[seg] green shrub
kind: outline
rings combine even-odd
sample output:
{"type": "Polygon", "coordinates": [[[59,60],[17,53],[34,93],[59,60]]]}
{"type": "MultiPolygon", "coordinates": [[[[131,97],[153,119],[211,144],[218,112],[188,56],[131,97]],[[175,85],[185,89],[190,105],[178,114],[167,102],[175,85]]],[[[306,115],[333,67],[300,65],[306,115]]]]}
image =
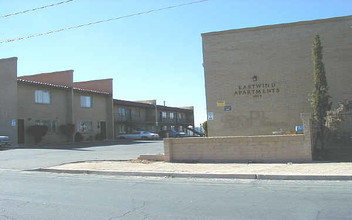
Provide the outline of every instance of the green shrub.
{"type": "Polygon", "coordinates": [[[103,133],[99,133],[95,135],[95,140],[104,140],[105,139],[105,135],[103,133]]]}
{"type": "Polygon", "coordinates": [[[61,133],[65,135],[68,139],[68,141],[72,141],[72,138],[75,131],[75,125],[73,124],[67,124],[63,125],[60,125],[59,129],[61,133]]]}
{"type": "Polygon", "coordinates": [[[41,141],[43,136],[45,136],[48,130],[48,127],[44,125],[36,125],[32,126],[29,126],[27,130],[27,133],[35,138],[34,139],[35,144],[37,144],[41,141]]]}
{"type": "Polygon", "coordinates": [[[75,142],[81,142],[83,139],[83,137],[81,133],[77,132],[76,133],[74,139],[75,142]]]}
{"type": "Polygon", "coordinates": [[[202,124],[205,136],[208,137],[208,130],[207,121],[206,121],[202,124]]]}

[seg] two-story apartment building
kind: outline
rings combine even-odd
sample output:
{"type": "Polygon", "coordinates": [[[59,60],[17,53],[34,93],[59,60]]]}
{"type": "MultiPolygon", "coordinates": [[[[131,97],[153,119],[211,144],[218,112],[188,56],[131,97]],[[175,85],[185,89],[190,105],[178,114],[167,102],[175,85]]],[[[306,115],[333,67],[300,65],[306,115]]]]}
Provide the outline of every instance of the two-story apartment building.
{"type": "Polygon", "coordinates": [[[34,138],[28,133],[28,128],[34,125],[44,125],[48,127],[47,133],[43,138],[41,144],[51,144],[72,141],[73,137],[68,139],[60,130],[60,126],[70,124],[75,126],[75,132],[81,133],[84,139],[94,139],[96,134],[100,134],[104,138],[113,139],[112,96],[112,79],[108,79],[82,82],[73,82],[73,70],[39,74],[17,77],[17,58],[0,59],[1,79],[0,87],[1,89],[0,98],[1,108],[0,135],[9,135],[13,144],[34,144],[34,138]]]}
{"type": "Polygon", "coordinates": [[[59,128],[59,125],[74,124],[77,132],[81,133],[84,139],[94,139],[95,135],[100,134],[105,138],[113,138],[112,109],[112,79],[99,80],[84,82],[73,82],[73,70],[67,71],[39,74],[29,76],[17,77],[17,83],[18,103],[17,107],[18,113],[18,144],[28,143],[32,143],[32,139],[25,130],[32,125],[46,125],[48,128],[48,132],[43,138],[42,143],[61,143],[65,138],[59,128]]]}
{"type": "Polygon", "coordinates": [[[73,70],[46,73],[17,77],[17,58],[0,59],[0,134],[9,136],[13,144],[34,144],[34,137],[28,133],[29,127],[36,125],[45,125],[48,129],[40,144],[51,144],[69,142],[73,140],[73,136],[67,138],[61,128],[66,125],[74,126],[74,133],[80,133],[84,140],[95,140],[99,134],[100,139],[114,139],[117,134],[130,132],[134,130],[142,130],[155,131],[171,129],[184,131],[189,125],[194,126],[193,107],[187,108],[176,108],[156,105],[156,101],[133,102],[113,99],[113,92],[112,79],[97,80],[82,82],[73,82],[73,70]]]}
{"type": "Polygon", "coordinates": [[[156,132],[163,130],[168,130],[185,131],[190,126],[194,127],[194,118],[193,107],[184,107],[180,108],[164,106],[160,105],[156,105],[156,100],[138,101],[131,101],[119,100],[115,99],[114,104],[115,135],[122,133],[128,133],[135,130],[144,130],[156,132]]]}

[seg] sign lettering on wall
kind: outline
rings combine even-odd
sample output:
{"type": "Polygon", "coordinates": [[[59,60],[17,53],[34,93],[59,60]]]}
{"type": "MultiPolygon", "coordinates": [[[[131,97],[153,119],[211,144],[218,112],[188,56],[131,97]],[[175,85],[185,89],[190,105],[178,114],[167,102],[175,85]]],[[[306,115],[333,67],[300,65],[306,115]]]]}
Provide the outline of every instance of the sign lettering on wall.
{"type": "Polygon", "coordinates": [[[269,94],[275,94],[280,93],[280,89],[277,85],[277,84],[273,82],[274,83],[255,83],[244,85],[240,85],[235,88],[234,95],[236,97],[245,97],[249,96],[261,98],[263,96],[269,94]]]}

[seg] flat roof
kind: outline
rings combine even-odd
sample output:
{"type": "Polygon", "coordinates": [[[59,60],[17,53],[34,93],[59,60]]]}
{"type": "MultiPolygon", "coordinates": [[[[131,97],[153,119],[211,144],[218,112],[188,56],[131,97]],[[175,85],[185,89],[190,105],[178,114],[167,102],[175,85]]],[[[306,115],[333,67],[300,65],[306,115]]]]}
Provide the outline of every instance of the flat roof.
{"type": "Polygon", "coordinates": [[[313,20],[303,21],[288,23],[276,24],[272,25],[268,25],[253,27],[244,28],[219,31],[204,33],[200,34],[204,37],[208,36],[225,34],[232,33],[248,31],[252,31],[269,29],[273,29],[286,27],[304,25],[314,24],[321,23],[325,23],[337,21],[346,20],[352,19],[352,14],[348,16],[336,17],[323,19],[319,19],[313,20]]]}
{"type": "MultiPolygon", "coordinates": [[[[127,106],[136,107],[151,108],[155,108],[155,105],[146,103],[123,100],[115,99],[113,100],[114,104],[114,105],[127,106]]],[[[184,108],[174,107],[165,106],[161,105],[157,105],[157,109],[160,110],[176,111],[181,112],[179,111],[186,112],[191,112],[194,110],[184,108]]]]}

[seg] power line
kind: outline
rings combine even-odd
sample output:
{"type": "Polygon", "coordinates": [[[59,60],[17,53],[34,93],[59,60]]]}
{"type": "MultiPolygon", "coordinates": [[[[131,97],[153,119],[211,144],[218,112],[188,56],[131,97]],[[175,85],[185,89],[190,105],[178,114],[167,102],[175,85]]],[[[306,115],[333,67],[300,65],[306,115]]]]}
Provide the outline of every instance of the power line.
{"type": "Polygon", "coordinates": [[[55,30],[37,34],[27,36],[4,40],[5,41],[0,41],[0,44],[27,39],[42,36],[51,34],[65,31],[75,29],[81,28],[87,26],[96,25],[96,24],[108,22],[125,18],[127,18],[141,15],[166,10],[190,5],[205,2],[210,0],[198,0],[200,1],[195,1],[187,3],[176,5],[166,7],[157,9],[150,10],[132,14],[127,15],[113,18],[109,19],[101,20],[84,24],[69,27],[55,30]]]}
{"type": "Polygon", "coordinates": [[[40,7],[26,10],[22,11],[9,14],[5,15],[1,15],[0,18],[6,18],[8,17],[17,15],[26,13],[34,11],[43,9],[59,5],[67,3],[74,1],[75,0],[66,0],[68,1],[64,1],[56,3],[53,4],[40,7]]]}

